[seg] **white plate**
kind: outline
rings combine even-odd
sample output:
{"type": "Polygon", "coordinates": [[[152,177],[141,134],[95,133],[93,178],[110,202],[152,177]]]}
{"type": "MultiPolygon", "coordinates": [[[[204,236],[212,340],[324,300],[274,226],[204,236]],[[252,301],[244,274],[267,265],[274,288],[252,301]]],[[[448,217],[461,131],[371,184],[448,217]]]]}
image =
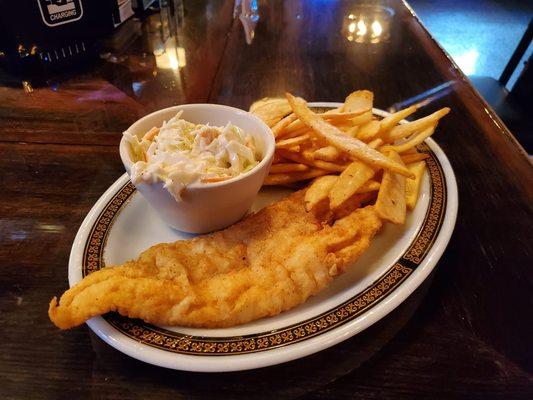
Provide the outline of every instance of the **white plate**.
{"type": "MultiPolygon", "coordinates": [[[[137,359],[159,366],[181,370],[215,372],[251,369],[282,363],[314,353],[347,339],[375,323],[404,301],[426,278],[435,266],[450,239],[455,223],[458,204],[456,181],[450,163],[441,149],[433,140],[429,139],[419,148],[430,154],[418,204],[403,226],[389,224],[376,236],[367,252],[343,275],[335,279],[328,288],[299,307],[271,318],[266,318],[234,328],[218,329],[203,329],[159,327],[111,313],[90,320],[86,323],[101,338],[116,349],[137,359]]],[[[171,229],[164,224],[135,189],[125,173],[102,196],[87,215],[76,236],[69,259],[69,282],[72,287],[87,274],[110,264],[120,263],[138,256],[140,252],[154,244],[190,238],[191,236],[171,229]]],[[[267,188],[261,191],[253,208],[258,209],[288,193],[286,189],[267,188]]],[[[314,108],[338,107],[338,103],[310,103],[314,108]]],[[[384,117],[388,113],[374,109],[375,114],[384,117]]]]}

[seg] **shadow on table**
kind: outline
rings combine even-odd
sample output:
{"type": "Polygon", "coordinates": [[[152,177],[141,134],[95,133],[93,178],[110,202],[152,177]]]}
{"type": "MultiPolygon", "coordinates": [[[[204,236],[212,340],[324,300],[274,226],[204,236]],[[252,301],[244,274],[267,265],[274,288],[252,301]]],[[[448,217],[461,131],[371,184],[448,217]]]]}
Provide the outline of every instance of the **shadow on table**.
{"type": "Polygon", "coordinates": [[[100,399],[111,398],[125,398],[142,399],[151,397],[158,398],[170,397],[174,398],[201,399],[214,397],[231,398],[271,398],[282,399],[298,397],[316,390],[350,373],[375,354],[397,334],[412,316],[428,291],[433,274],[407,300],[385,318],[356,336],[330,348],[316,354],[284,364],[255,370],[226,373],[198,373],[170,370],[146,364],[122,354],[109,346],[91,332],[91,342],[97,357],[93,369],[93,395],[100,399]]]}

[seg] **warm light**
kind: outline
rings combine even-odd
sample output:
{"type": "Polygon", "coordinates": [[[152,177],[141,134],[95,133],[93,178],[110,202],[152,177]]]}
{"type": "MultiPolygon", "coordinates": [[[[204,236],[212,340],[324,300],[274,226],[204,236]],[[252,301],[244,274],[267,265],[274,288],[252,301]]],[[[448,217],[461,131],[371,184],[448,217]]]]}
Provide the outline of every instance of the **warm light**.
{"type": "Polygon", "coordinates": [[[186,66],[186,53],[184,48],[182,47],[178,47],[177,50],[177,55],[178,59],[179,67],[182,68],[186,66]]]}
{"type": "Polygon", "coordinates": [[[373,37],[378,37],[382,34],[383,30],[383,29],[379,21],[376,20],[371,24],[372,34],[373,37]]]}
{"type": "Polygon", "coordinates": [[[30,82],[28,81],[23,80],[22,82],[22,86],[25,93],[31,93],[33,92],[33,88],[30,82]]]}
{"type": "Polygon", "coordinates": [[[184,47],[176,47],[175,42],[171,37],[167,42],[163,51],[155,51],[154,54],[156,58],[156,64],[158,68],[165,69],[171,69],[175,71],[186,66],[186,55],[184,47]]]}
{"type": "Polygon", "coordinates": [[[364,21],[363,20],[359,20],[357,23],[357,27],[358,31],[355,33],[359,36],[364,36],[367,32],[367,27],[364,21]]]}
{"type": "Polygon", "coordinates": [[[179,64],[176,52],[175,51],[172,51],[168,52],[168,59],[170,68],[174,70],[178,70],[179,68],[179,64]]]}
{"type": "Polygon", "coordinates": [[[344,37],[350,42],[354,42],[360,44],[377,44],[388,41],[391,35],[390,28],[390,23],[391,19],[394,15],[394,10],[388,7],[376,6],[368,4],[363,4],[355,6],[343,19],[341,31],[344,37]]]}

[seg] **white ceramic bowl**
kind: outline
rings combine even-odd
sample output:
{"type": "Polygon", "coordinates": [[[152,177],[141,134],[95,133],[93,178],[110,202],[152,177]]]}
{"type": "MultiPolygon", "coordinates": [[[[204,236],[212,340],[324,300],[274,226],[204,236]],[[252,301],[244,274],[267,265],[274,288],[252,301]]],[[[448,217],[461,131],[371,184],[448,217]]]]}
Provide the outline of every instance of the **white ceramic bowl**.
{"type": "MultiPolygon", "coordinates": [[[[210,124],[216,126],[223,126],[230,122],[252,135],[262,156],[261,162],[250,171],[228,180],[215,183],[195,183],[188,185],[183,194],[183,200],[178,203],[164,187],[162,181],[154,184],[144,183],[135,186],[168,225],[181,231],[192,233],[204,233],[224,228],[237,221],[244,216],[252,204],[269,171],[275,148],[275,140],[269,127],[257,117],[245,111],[228,106],[212,104],[189,104],[159,110],[140,119],[128,128],[128,132],[140,138],[152,127],[160,127],[162,123],[174,117],[178,111],[183,110],[182,118],[193,123],[210,124]]],[[[128,174],[130,175],[132,163],[129,147],[123,138],[120,143],[120,156],[128,174]]]]}

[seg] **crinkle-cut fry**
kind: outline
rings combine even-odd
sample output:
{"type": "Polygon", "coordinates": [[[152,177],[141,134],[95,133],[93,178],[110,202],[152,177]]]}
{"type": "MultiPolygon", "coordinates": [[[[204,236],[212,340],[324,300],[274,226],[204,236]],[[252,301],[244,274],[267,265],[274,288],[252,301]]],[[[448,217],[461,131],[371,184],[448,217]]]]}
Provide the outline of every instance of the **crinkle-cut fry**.
{"type": "Polygon", "coordinates": [[[328,145],[329,146],[322,147],[314,151],[313,155],[315,159],[319,160],[328,161],[335,161],[341,156],[341,152],[336,148],[334,146],[328,145]]]}
{"type": "Polygon", "coordinates": [[[377,138],[368,143],[368,146],[374,149],[376,149],[384,143],[384,142],[381,138],[377,138]]]}
{"type": "Polygon", "coordinates": [[[450,112],[450,108],[445,107],[427,116],[421,118],[417,120],[404,124],[398,125],[391,129],[384,139],[387,142],[394,142],[400,139],[403,139],[432,125],[439,121],[439,120],[450,112]]]}
{"type": "Polygon", "coordinates": [[[274,137],[278,137],[283,130],[291,123],[295,121],[298,117],[293,113],[290,114],[283,118],[272,127],[272,132],[274,136],[274,137]]]}
{"type": "Polygon", "coordinates": [[[415,153],[413,154],[401,154],[400,156],[404,164],[408,164],[424,160],[430,157],[429,154],[425,153],[415,153]]]}
{"type": "Polygon", "coordinates": [[[297,172],[292,172],[268,175],[264,182],[264,185],[279,185],[302,181],[314,178],[325,175],[330,173],[330,171],[325,170],[318,168],[311,168],[307,171],[297,172]]]}
{"type": "Polygon", "coordinates": [[[276,142],[275,146],[277,149],[286,148],[290,148],[296,145],[299,145],[306,142],[310,139],[310,135],[309,134],[305,134],[303,135],[291,138],[285,139],[280,140],[276,142]]]}
{"type": "Polygon", "coordinates": [[[402,120],[417,111],[418,107],[414,105],[398,111],[386,117],[381,120],[380,128],[381,130],[380,134],[384,134],[388,132],[402,120]]]}
{"type": "Polygon", "coordinates": [[[368,142],[378,137],[380,130],[380,122],[376,120],[373,120],[361,125],[358,130],[356,136],[358,139],[364,142],[368,142]]]}
{"type": "Polygon", "coordinates": [[[314,167],[326,170],[330,172],[340,172],[345,169],[346,165],[342,165],[328,162],[320,160],[315,160],[312,156],[312,151],[306,152],[299,152],[291,151],[291,149],[279,149],[278,152],[285,158],[291,160],[295,162],[305,164],[314,167]]]}
{"type": "Polygon", "coordinates": [[[400,144],[396,145],[386,145],[381,147],[381,151],[394,151],[398,153],[401,153],[420,144],[427,138],[433,134],[436,128],[437,124],[438,123],[434,123],[434,124],[413,135],[413,136],[406,141],[400,144]]]}
{"type": "Polygon", "coordinates": [[[153,140],[158,133],[159,133],[160,129],[159,127],[153,127],[143,136],[142,140],[153,141],[153,140]]]}
{"type": "Polygon", "coordinates": [[[306,104],[305,100],[295,97],[289,93],[285,93],[294,113],[319,136],[326,140],[330,144],[347,153],[351,158],[360,160],[374,167],[378,167],[396,172],[406,176],[412,176],[412,173],[404,166],[390,159],[381,153],[371,148],[363,142],[355,138],[345,135],[332,125],[324,121],[309,109],[306,104]]]}
{"type": "Polygon", "coordinates": [[[309,166],[304,164],[298,163],[281,163],[277,164],[273,164],[270,169],[270,174],[274,174],[292,172],[298,172],[307,171],[311,168],[309,166]]]}

